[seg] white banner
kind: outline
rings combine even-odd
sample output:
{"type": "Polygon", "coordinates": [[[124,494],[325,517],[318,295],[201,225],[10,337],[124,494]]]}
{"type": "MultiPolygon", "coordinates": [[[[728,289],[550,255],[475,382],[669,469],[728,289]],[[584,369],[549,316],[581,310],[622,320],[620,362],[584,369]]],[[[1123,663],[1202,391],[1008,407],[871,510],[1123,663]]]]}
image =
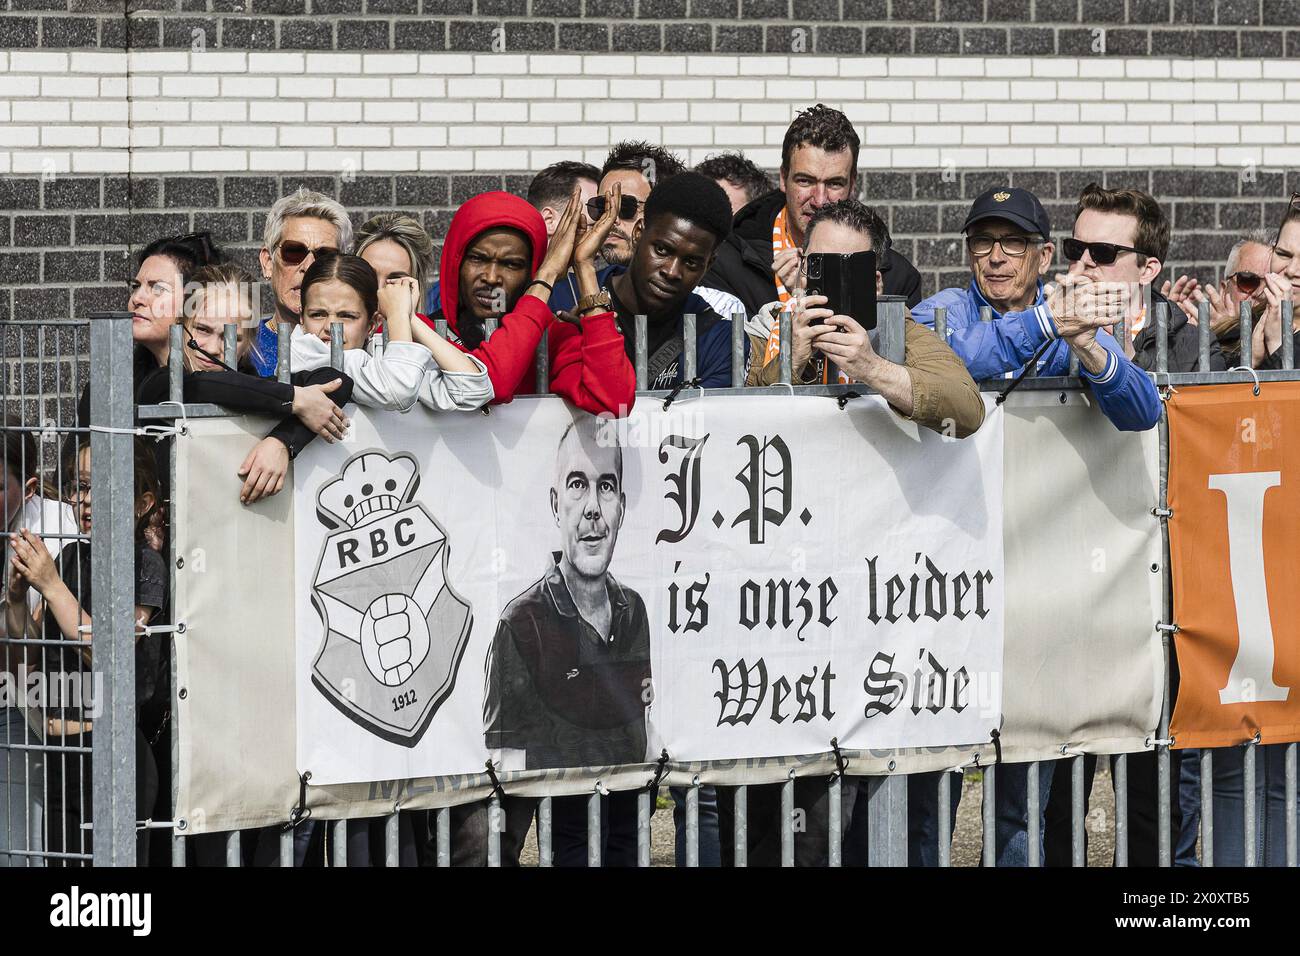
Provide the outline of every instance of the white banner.
{"type": "Polygon", "coordinates": [[[312,444],[295,462],[297,768],[323,784],[480,772],[491,754],[506,771],[641,764],[666,750],[675,761],[781,756],[856,749],[983,743],[999,725],[1004,614],[1001,499],[1003,414],[993,407],[979,433],[961,442],[919,429],[889,412],[878,397],[857,399],[842,411],[831,399],[747,396],[641,403],[627,421],[600,421],[552,399],[523,401],[479,415],[410,416],[356,412],[348,442],[312,444]]]}

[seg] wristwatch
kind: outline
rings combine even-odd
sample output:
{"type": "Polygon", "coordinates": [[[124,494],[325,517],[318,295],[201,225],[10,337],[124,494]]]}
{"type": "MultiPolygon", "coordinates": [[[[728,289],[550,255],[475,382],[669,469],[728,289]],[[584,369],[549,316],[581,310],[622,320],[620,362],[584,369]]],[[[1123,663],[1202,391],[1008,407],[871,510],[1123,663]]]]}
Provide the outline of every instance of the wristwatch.
{"type": "Polygon", "coordinates": [[[610,294],[607,290],[602,289],[595,293],[581,297],[576,305],[576,312],[580,316],[598,307],[603,311],[609,311],[612,301],[610,294]]]}

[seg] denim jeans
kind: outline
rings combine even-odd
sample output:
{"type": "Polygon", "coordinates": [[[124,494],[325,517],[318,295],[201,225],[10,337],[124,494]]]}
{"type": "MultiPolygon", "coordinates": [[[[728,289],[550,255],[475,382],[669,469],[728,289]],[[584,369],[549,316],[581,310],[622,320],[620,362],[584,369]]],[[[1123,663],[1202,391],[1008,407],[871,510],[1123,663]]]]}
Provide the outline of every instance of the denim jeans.
{"type": "MultiPolygon", "coordinates": [[[[1296,814],[1298,806],[1286,806],[1284,768],[1286,744],[1257,746],[1255,758],[1255,818],[1256,822],[1255,863],[1259,866],[1285,866],[1286,814],[1296,814]]],[[[1215,866],[1242,866],[1244,862],[1244,746],[1213,750],[1213,862],[1215,866]]]]}
{"type": "MultiPolygon", "coordinates": [[[[716,790],[710,786],[700,786],[698,796],[698,866],[703,867],[721,867],[718,805],[716,790]]],[[[674,805],[673,814],[676,834],[675,851],[675,866],[686,867],[686,810],[687,788],[673,786],[670,790],[674,805]]]]}
{"type": "Polygon", "coordinates": [[[1199,866],[1196,853],[1199,830],[1201,798],[1200,789],[1200,750],[1190,749],[1182,752],[1178,782],[1179,804],[1182,811],[1182,823],[1174,850],[1174,866],[1199,866]]]}
{"type": "MultiPolygon", "coordinates": [[[[1028,865],[1028,801],[1027,796],[1028,764],[1003,764],[995,768],[995,835],[998,867],[1022,867],[1028,865]]],[[[913,775],[908,778],[909,866],[938,866],[938,788],[941,772],[913,775]]],[[[1045,829],[1041,821],[1045,815],[1054,769],[1054,761],[1039,762],[1040,861],[1044,859],[1042,839],[1045,829]]],[[[953,774],[950,785],[951,801],[950,807],[951,823],[954,830],[961,793],[962,774],[953,774]]]]}
{"type": "Polygon", "coordinates": [[[16,707],[0,707],[0,867],[43,866],[43,861],[40,857],[10,856],[8,850],[40,851],[42,847],[43,813],[42,797],[44,780],[43,767],[45,753],[4,748],[14,745],[39,745],[40,741],[33,735],[21,710],[16,707]]]}

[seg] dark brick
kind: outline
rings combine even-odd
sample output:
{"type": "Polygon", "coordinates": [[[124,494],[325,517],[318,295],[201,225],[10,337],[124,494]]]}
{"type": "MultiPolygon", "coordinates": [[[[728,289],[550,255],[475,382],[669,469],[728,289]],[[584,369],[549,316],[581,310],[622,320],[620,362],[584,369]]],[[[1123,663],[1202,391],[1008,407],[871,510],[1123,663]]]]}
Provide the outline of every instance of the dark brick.
{"type": "Polygon", "coordinates": [[[878,54],[905,54],[911,52],[911,29],[906,27],[865,27],[864,32],[864,51],[867,55],[878,54]]]}
{"type": "Polygon", "coordinates": [[[112,250],[103,253],[104,262],[103,267],[105,280],[124,283],[128,281],[134,276],[136,269],[134,258],[126,249],[112,250]]]}
{"type": "Polygon", "coordinates": [[[1008,50],[1008,31],[1001,29],[990,29],[966,28],[961,31],[961,53],[966,54],[1006,54],[1008,50]]]}
{"type": "Polygon", "coordinates": [[[1151,192],[1150,171],[1138,169],[1113,169],[1105,172],[1104,184],[1107,189],[1135,189],[1147,192],[1151,192]]]}
{"type": "Polygon", "coordinates": [[[11,210],[35,210],[40,208],[40,190],[41,184],[38,179],[21,179],[5,177],[0,177],[0,209],[11,210]]]}
{"type": "MultiPolygon", "coordinates": [[[[692,18],[713,19],[736,19],[739,15],[739,0],[690,0],[689,7],[689,14],[692,18]]],[[[534,0],[534,11],[536,15],[538,0],[534,0]]]]}
{"type": "MultiPolygon", "coordinates": [[[[161,47],[161,30],[162,22],[161,18],[145,17],[138,17],[127,20],[127,41],[131,48],[151,49],[161,47]]],[[[271,39],[271,45],[274,46],[274,35],[272,26],[271,39]]],[[[271,24],[271,20],[264,23],[271,24]]]]}
{"type": "Polygon", "coordinates": [[[119,285],[75,288],[73,292],[73,315],[80,317],[99,311],[109,311],[123,308],[125,298],[124,291],[119,285]]]}
{"type": "Polygon", "coordinates": [[[133,16],[143,11],[162,12],[176,9],[174,0],[128,0],[126,7],[127,13],[133,16]]]}
{"type": "Polygon", "coordinates": [[[1100,170],[1062,170],[1059,177],[1060,181],[1059,197],[1063,200],[1068,200],[1072,205],[1085,187],[1090,183],[1104,184],[1105,176],[1104,172],[1100,170]]]}
{"type": "Polygon", "coordinates": [[[100,205],[100,182],[98,178],[57,178],[43,184],[43,200],[41,208],[48,210],[76,210],[97,209],[100,205]]]}
{"type": "Polygon", "coordinates": [[[1185,201],[1173,204],[1172,227],[1177,230],[1185,232],[1200,229],[1215,229],[1216,215],[1216,210],[1213,202],[1189,202],[1185,201]]]}
{"type": "Polygon", "coordinates": [[[1276,57],[1282,57],[1284,48],[1282,31],[1241,31],[1240,38],[1240,54],[1243,59],[1254,59],[1276,57]]]}
{"type": "Polygon", "coordinates": [[[838,0],[792,0],[793,18],[797,20],[824,21],[837,21],[841,19],[838,0]]]}
{"type": "Polygon", "coordinates": [[[1079,22],[1079,0],[1036,0],[1034,10],[1034,19],[1039,22],[1066,23],[1079,22]]]}
{"type": "Polygon", "coordinates": [[[363,0],[311,0],[312,14],[318,16],[359,15],[363,12],[363,0]]]}
{"type": "Polygon", "coordinates": [[[328,20],[305,19],[297,20],[282,20],[279,45],[281,49],[304,50],[328,50],[333,48],[334,39],[332,23],[328,20]]]}
{"type": "Polygon", "coordinates": [[[959,204],[944,204],[940,206],[940,233],[947,235],[958,234],[963,230],[965,220],[970,208],[968,202],[959,204]]]}
{"type": "Polygon", "coordinates": [[[581,0],[534,0],[533,7],[533,16],[538,17],[546,17],[557,18],[561,17],[576,18],[581,16],[581,0]]]}
{"type": "Polygon", "coordinates": [[[741,0],[741,17],[746,20],[763,19],[790,19],[790,0],[741,0]]]}
{"type": "Polygon", "coordinates": [[[997,170],[982,170],[965,173],[962,177],[963,196],[970,201],[990,189],[997,188],[1005,188],[1009,183],[1009,173],[997,170]]]}
{"type": "Polygon", "coordinates": [[[609,49],[608,25],[597,23],[563,23],[559,25],[557,49],[563,51],[605,51],[609,49]]]}
{"type": "Polygon", "coordinates": [[[984,0],[940,0],[939,9],[939,21],[945,23],[979,23],[985,21],[984,0]]]}
{"type": "Polygon", "coordinates": [[[871,171],[863,175],[862,184],[865,195],[870,202],[877,203],[886,200],[911,200],[914,196],[912,178],[910,173],[871,171]]]}
{"type": "Polygon", "coordinates": [[[59,2],[59,0],[10,0],[6,8],[15,11],[31,11],[68,12],[68,2],[59,2]]]}
{"type": "Polygon", "coordinates": [[[1171,0],[1129,0],[1129,17],[1128,22],[1133,24],[1170,23],[1172,18],[1172,5],[1171,0]]]}
{"type": "Polygon", "coordinates": [[[844,26],[823,26],[816,29],[816,52],[820,54],[847,55],[861,54],[863,47],[863,34],[861,28],[844,26]]]}
{"type": "Polygon", "coordinates": [[[169,177],[164,180],[164,201],[167,208],[194,207],[216,207],[219,203],[220,190],[218,180],[214,177],[190,177],[169,177]]]}
{"type": "Polygon", "coordinates": [[[1092,29],[1062,29],[1058,31],[1058,51],[1060,55],[1084,56],[1093,55],[1104,55],[1106,49],[1105,44],[1111,32],[1103,28],[1092,29]]]}
{"type": "Polygon", "coordinates": [[[1128,29],[1118,29],[1106,31],[1106,54],[1114,56],[1145,56],[1149,51],[1150,34],[1148,30],[1128,29]]]}
{"type": "Polygon", "coordinates": [[[274,49],[276,41],[274,20],[242,17],[225,17],[221,23],[221,48],[236,50],[257,50],[274,49]]]}
{"type": "Polygon", "coordinates": [[[807,53],[811,51],[811,45],[812,30],[808,25],[792,25],[771,26],[765,27],[765,52],[782,54],[799,53],[807,53]]]}
{"type": "MultiPolygon", "coordinates": [[[[14,307],[16,315],[29,317],[40,316],[47,319],[66,319],[72,317],[69,310],[70,296],[67,288],[27,288],[14,290],[14,307]]],[[[119,288],[119,306],[121,293],[119,288]]]]}
{"type": "Polygon", "coordinates": [[[358,176],[351,182],[345,182],[341,184],[339,200],[345,207],[352,208],[364,206],[390,206],[393,201],[393,180],[391,176],[358,176]]]}
{"type": "Polygon", "coordinates": [[[1173,23],[1210,24],[1215,23],[1215,11],[1214,0],[1174,0],[1173,17],[1173,23]]]}
{"type": "Polygon", "coordinates": [[[239,208],[268,209],[280,196],[274,177],[246,176],[229,176],[224,179],[222,207],[227,208],[239,208]]]}
{"type": "Polygon", "coordinates": [[[458,207],[473,196],[486,191],[500,190],[502,186],[502,177],[498,175],[452,175],[450,179],[451,205],[458,207]]]}
{"type": "Polygon", "coordinates": [[[180,0],[179,5],[180,10],[186,12],[206,12],[208,8],[207,0],[180,0]]]}
{"type": "Polygon", "coordinates": [[[1225,58],[1235,58],[1239,56],[1238,31],[1229,29],[1201,30],[1195,32],[1193,44],[1193,56],[1200,57],[1225,58]]]}
{"type": "Polygon", "coordinates": [[[71,243],[71,222],[68,216],[14,216],[13,242],[14,246],[32,247],[65,246],[71,243]]]}
{"type": "Polygon", "coordinates": [[[842,0],[843,21],[862,21],[879,22],[888,20],[888,0],[842,0]]]}
{"type": "Polygon", "coordinates": [[[1031,21],[1032,5],[1030,0],[988,0],[988,22],[1010,22],[1021,24],[1031,21]]]}
{"type": "Polygon", "coordinates": [[[937,0],[891,0],[890,21],[913,21],[932,22],[937,20],[937,0]]]}
{"type": "Polygon", "coordinates": [[[1235,196],[1238,192],[1238,173],[1232,171],[1176,169],[1153,171],[1152,178],[1153,194],[1158,197],[1179,196],[1235,196]]]}
{"type": "Polygon", "coordinates": [[[1280,172],[1275,173],[1256,170],[1250,181],[1238,176],[1241,196],[1269,198],[1286,195],[1285,174],[1280,172]]]}
{"type": "Polygon", "coordinates": [[[919,172],[915,174],[916,180],[915,198],[920,199],[949,200],[957,200],[962,199],[960,178],[949,175],[945,173],[919,172]]]}
{"type": "Polygon", "coordinates": [[[716,37],[715,52],[724,53],[755,53],[762,52],[763,40],[763,32],[760,26],[739,26],[727,24],[719,24],[716,28],[716,37]]]}
{"type": "Polygon", "coordinates": [[[163,34],[162,45],[166,48],[191,48],[195,39],[194,30],[200,31],[204,46],[216,45],[219,34],[218,20],[214,18],[188,18],[174,19],[170,18],[163,21],[163,34]]]}
{"type": "Polygon", "coordinates": [[[1030,191],[1042,201],[1050,200],[1057,197],[1058,182],[1056,173],[1052,172],[1032,171],[1014,171],[1011,180],[1013,186],[1030,191]]]}
{"type": "Polygon", "coordinates": [[[1037,55],[1053,55],[1056,51],[1056,33],[1052,28],[1022,28],[1010,30],[1010,40],[1009,53],[1014,56],[1037,55]]]}
{"type": "Polygon", "coordinates": [[[472,0],[422,0],[422,12],[426,15],[459,15],[472,13],[472,0]]]}
{"type": "MultiPolygon", "coordinates": [[[[661,52],[663,48],[663,37],[660,25],[634,23],[633,24],[614,24],[612,30],[612,49],[617,52],[661,52]]],[[[707,24],[702,26],[705,45],[703,49],[707,50],[711,41],[711,32],[707,24]]],[[[669,48],[677,52],[682,49],[674,46],[669,48]]]]}
{"type": "Polygon", "coordinates": [[[98,44],[99,29],[97,19],[85,17],[41,17],[42,31],[41,46],[47,48],[95,48],[98,44]]]}
{"type": "MultiPolygon", "coordinates": [[[[76,13],[116,13],[121,16],[122,10],[121,0],[67,0],[63,3],[57,3],[57,0],[50,6],[76,13]]],[[[18,10],[18,4],[14,3],[13,8],[18,10]]]]}
{"type": "Polygon", "coordinates": [[[333,176],[311,176],[296,174],[282,177],[280,195],[288,195],[302,188],[321,193],[328,196],[337,198],[339,185],[333,176]]]}
{"type": "Polygon", "coordinates": [[[1170,245],[1170,259],[1176,261],[1201,261],[1208,262],[1223,261],[1237,237],[1227,234],[1178,232],[1172,235],[1170,245]]]}
{"type": "Polygon", "coordinates": [[[687,0],[638,0],[636,16],[643,19],[679,19],[684,18],[688,15],[687,6],[687,0]]]}
{"type": "Polygon", "coordinates": [[[1300,56],[1300,31],[1288,31],[1286,35],[1286,55],[1289,57],[1295,57],[1300,56]]]}
{"type": "Polygon", "coordinates": [[[1260,21],[1260,0],[1217,0],[1216,4],[1218,24],[1228,26],[1259,25],[1260,21]]]}
{"type": "Polygon", "coordinates": [[[127,21],[120,17],[114,17],[100,21],[100,47],[104,49],[126,49],[127,45],[126,29],[127,21]]]}
{"type": "Polygon", "coordinates": [[[1098,24],[1121,23],[1125,22],[1125,5],[1124,0],[1082,0],[1081,11],[1081,22],[1085,24],[1098,24]]]}
{"type": "Polygon", "coordinates": [[[454,212],[450,210],[430,210],[423,214],[422,221],[426,230],[435,240],[435,261],[439,260],[441,248],[441,241],[448,231],[454,212]]]}
{"type": "Polygon", "coordinates": [[[967,270],[944,270],[930,274],[929,280],[923,273],[923,281],[929,281],[930,294],[941,289],[952,288],[964,288],[969,285],[970,275],[967,270]]]}
{"type": "Polygon", "coordinates": [[[533,177],[531,174],[506,174],[504,178],[504,191],[525,199],[533,177]]]}
{"type": "Polygon", "coordinates": [[[635,5],[634,0],[586,0],[586,17],[594,19],[625,20],[632,19],[635,14],[635,5]]]}
{"type": "Polygon", "coordinates": [[[955,262],[960,262],[965,254],[961,241],[958,237],[933,239],[923,238],[916,239],[916,258],[912,263],[917,266],[949,266],[955,262]]]}
{"type": "Polygon", "coordinates": [[[925,205],[900,205],[893,208],[891,232],[895,234],[922,233],[934,233],[938,229],[938,205],[927,204],[925,205]]]}
{"type": "MultiPolygon", "coordinates": [[[[712,26],[707,23],[676,23],[665,25],[663,29],[663,50],[677,53],[682,52],[710,52],[713,48],[712,26]]],[[[620,48],[615,44],[615,50],[620,48]]]]}
{"type": "MultiPolygon", "coordinates": [[[[491,49],[493,32],[497,25],[488,22],[472,21],[451,21],[448,26],[448,38],[447,49],[458,51],[487,51],[491,49]]],[[[510,38],[507,26],[506,42],[509,47],[510,38]]]]}
{"type": "Polygon", "coordinates": [[[400,207],[428,207],[449,204],[449,181],[447,176],[422,176],[409,175],[395,177],[396,205],[400,207]]]}
{"type": "MultiPolygon", "coordinates": [[[[101,281],[101,254],[97,252],[71,251],[60,251],[44,253],[41,271],[41,282],[80,282],[101,281]]],[[[32,270],[27,273],[28,279],[6,279],[0,276],[0,281],[21,282],[32,282],[36,273],[32,270]]]]}
{"type": "Polygon", "coordinates": [[[1291,0],[1263,0],[1262,8],[1263,18],[1263,23],[1270,25],[1300,25],[1300,5],[1291,0]]]}
{"type": "MultiPolygon", "coordinates": [[[[439,51],[446,49],[446,22],[434,20],[400,20],[394,22],[394,49],[410,50],[439,51]]],[[[512,37],[507,34],[507,45],[512,37]]]]}
{"type": "Polygon", "coordinates": [[[959,32],[956,28],[944,27],[918,27],[915,31],[915,40],[914,53],[919,54],[949,54],[961,52],[959,38],[959,32]]]}
{"type": "Polygon", "coordinates": [[[538,21],[510,21],[504,24],[507,51],[551,51],[556,49],[556,27],[554,23],[538,21]]]}
{"type": "MultiPolygon", "coordinates": [[[[223,247],[236,242],[247,242],[249,238],[249,214],[240,212],[200,211],[194,214],[193,230],[197,232],[207,231],[212,235],[214,242],[223,247]]],[[[251,217],[256,220],[259,237],[263,221],[261,214],[251,217]]]]}
{"type": "Polygon", "coordinates": [[[37,284],[40,280],[40,253],[27,253],[5,252],[0,254],[0,283],[11,284],[37,284]]]}
{"type": "Polygon", "coordinates": [[[104,181],[104,199],[103,208],[109,209],[124,208],[150,208],[158,206],[161,193],[161,181],[157,179],[133,177],[130,181],[125,177],[107,177],[104,181]]]}
{"type": "Polygon", "coordinates": [[[1261,203],[1224,203],[1219,205],[1218,212],[1218,220],[1219,228],[1239,232],[1243,232],[1260,227],[1263,223],[1261,203]]]}
{"type": "Polygon", "coordinates": [[[246,0],[245,7],[249,13],[267,15],[304,15],[307,11],[307,0],[246,0]]]}
{"type": "Polygon", "coordinates": [[[389,32],[389,23],[385,21],[363,20],[340,20],[337,24],[337,50],[384,50],[390,48],[389,32]]]}
{"type": "MultiPolygon", "coordinates": [[[[476,12],[478,16],[525,16],[527,12],[527,0],[477,0],[477,7],[476,12]]],[[[371,4],[376,0],[369,0],[371,4]]]]}

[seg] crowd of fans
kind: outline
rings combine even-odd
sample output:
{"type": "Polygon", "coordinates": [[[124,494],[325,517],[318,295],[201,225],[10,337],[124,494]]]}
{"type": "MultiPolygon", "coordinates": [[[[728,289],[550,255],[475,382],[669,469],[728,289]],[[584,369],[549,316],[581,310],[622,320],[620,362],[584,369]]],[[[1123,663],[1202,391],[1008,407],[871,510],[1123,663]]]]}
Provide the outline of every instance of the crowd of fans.
{"type": "MultiPolygon", "coordinates": [[[[780,317],[789,314],[793,383],[855,382],[875,389],[902,418],[960,439],[979,429],[985,412],[975,381],[1022,374],[1081,374],[1102,412],[1118,430],[1149,430],[1159,419],[1156,324],[1138,289],[1152,285],[1151,304],[1166,304],[1169,371],[1198,368],[1200,305],[1208,302],[1211,370],[1242,365],[1241,307],[1252,309],[1251,365],[1281,367],[1282,302],[1300,300],[1300,197],[1294,197],[1278,230],[1249,233],[1233,246],[1221,283],[1165,275],[1171,226],[1156,200],[1141,191],[1088,185],[1058,237],[1040,200],[1022,187],[995,187],[976,197],[962,226],[970,284],[923,297],[921,275],[895,247],[881,214],[857,199],[859,138],[844,114],[819,104],[798,114],[786,133],[778,183],[738,152],[711,157],[692,171],[664,147],[642,142],[617,143],[602,166],[559,162],[535,175],[526,199],[500,191],[475,195],[455,212],[434,264],[434,237],[410,214],[386,212],[359,224],[331,197],[302,189],[275,202],[265,222],[258,280],[204,234],[155,239],[141,250],[126,305],[133,316],[135,394],[141,405],[168,399],[171,329],[183,327],[183,399],[271,417],[276,423],[248,452],[231,487],[247,505],[283,490],[291,461],[309,441],[344,437],[348,404],[405,412],[420,404],[440,414],[474,410],[533,390],[536,352],[546,333],[550,390],[587,412],[623,417],[635,402],[635,316],[647,316],[647,387],[727,387],[732,382],[732,320],[742,320],[747,384],[780,382],[780,317]],[[885,360],[858,318],[835,314],[807,284],[808,255],[874,252],[876,294],[905,298],[908,307],[902,363],[885,360]],[[685,381],[683,317],[695,315],[695,379],[685,381]],[[281,332],[287,329],[291,376],[277,378],[281,332]],[[336,322],[344,335],[341,370],[330,359],[336,322]],[[223,337],[230,323],[238,329],[233,357],[223,337]],[[939,308],[946,315],[942,337],[934,331],[939,308]]],[[[22,637],[66,642],[54,655],[84,665],[92,654],[89,548],[58,535],[89,532],[92,481],[85,443],[69,445],[59,494],[42,482],[32,435],[5,431],[5,673],[16,673],[35,653],[22,637]]],[[[92,723],[73,709],[48,710],[44,727],[31,726],[18,707],[5,706],[0,741],[33,747],[0,753],[0,861],[20,865],[33,858],[5,851],[87,852],[89,760],[53,759],[42,740],[88,748],[92,723]]],[[[139,818],[165,818],[170,755],[160,635],[145,633],[137,651],[139,818]]],[[[158,555],[165,533],[166,468],[142,445],[136,454],[137,620],[143,627],[167,608],[166,572],[158,555]]],[[[1156,861],[1156,760],[1150,752],[1128,758],[1130,860],[1137,865],[1156,861]]],[[[1027,854],[1026,766],[1006,765],[998,773],[996,854],[999,865],[1024,865],[1027,854]]],[[[1042,763],[1043,852],[1048,863],[1069,862],[1069,767],[1042,763]]],[[[938,828],[937,773],[909,777],[909,844],[912,865],[935,865],[938,828]]],[[[702,862],[728,866],[734,856],[731,793],[705,787],[699,801],[702,862]]],[[[779,788],[749,788],[749,864],[779,861],[779,788]]],[[[827,822],[823,780],[796,782],[796,803],[809,811],[795,843],[798,864],[825,862],[827,822]]],[[[554,800],[556,860],[582,863],[586,857],[586,797],[554,800]]],[[[601,824],[605,859],[610,864],[635,862],[635,805],[608,805],[601,824]]],[[[486,806],[476,803],[453,813],[455,863],[486,862],[486,806]]],[[[1241,814],[1240,758],[1216,764],[1215,797],[1219,833],[1241,814]]],[[[434,843],[428,814],[401,814],[402,862],[430,863],[434,843]]],[[[1260,826],[1283,829],[1280,757],[1267,748],[1256,768],[1269,804],[1260,826]]],[[[863,859],[866,823],[851,787],[842,802],[847,862],[863,859]]],[[[356,821],[349,826],[349,862],[362,865],[381,857],[382,830],[356,821]]],[[[244,838],[246,861],[271,864],[278,858],[278,830],[244,838]]],[[[1174,794],[1170,818],[1184,849],[1196,808],[1174,794]]],[[[534,804],[505,798],[511,834],[526,834],[534,804]]],[[[189,840],[196,862],[223,862],[224,842],[189,840]]],[[[309,860],[320,834],[308,823],[296,835],[297,862],[309,860]]],[[[1233,842],[1216,839],[1217,862],[1232,862],[1233,842]]],[[[681,851],[685,796],[674,793],[681,851]]]]}

